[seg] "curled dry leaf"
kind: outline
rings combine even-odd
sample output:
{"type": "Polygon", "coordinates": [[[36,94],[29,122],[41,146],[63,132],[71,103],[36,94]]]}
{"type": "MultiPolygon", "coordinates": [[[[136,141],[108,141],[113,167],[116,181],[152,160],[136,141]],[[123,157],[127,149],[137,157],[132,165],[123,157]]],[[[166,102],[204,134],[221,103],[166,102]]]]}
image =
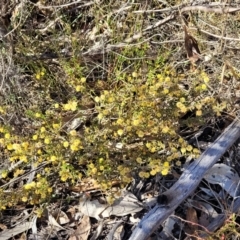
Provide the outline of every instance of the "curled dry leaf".
{"type": "Polygon", "coordinates": [[[204,177],[205,180],[212,184],[219,184],[227,193],[233,197],[237,196],[237,195],[239,191],[239,181],[240,179],[236,171],[232,168],[224,164],[216,164],[209,170],[208,170],[204,177]]]}
{"type": "Polygon", "coordinates": [[[90,232],[91,226],[90,222],[90,218],[88,216],[84,215],[82,219],[81,220],[81,221],[77,227],[77,228],[73,234],[69,237],[69,240],[76,240],[80,239],[83,240],[87,240],[90,232]]]}
{"type": "Polygon", "coordinates": [[[31,220],[33,221],[27,221],[23,223],[18,225],[11,229],[7,229],[1,232],[0,233],[0,240],[6,240],[10,239],[15,236],[26,231],[30,229],[34,226],[36,217],[35,217],[31,220]]]}
{"type": "Polygon", "coordinates": [[[142,204],[138,201],[134,195],[128,192],[127,192],[124,197],[121,197],[118,199],[110,206],[106,204],[101,204],[96,200],[91,201],[89,200],[81,201],[79,206],[79,210],[84,214],[99,220],[103,218],[110,217],[111,215],[116,216],[123,216],[141,211],[143,208],[142,204]]]}
{"type": "Polygon", "coordinates": [[[63,230],[64,230],[64,228],[58,224],[58,223],[54,217],[49,213],[48,219],[48,223],[51,227],[55,228],[56,231],[63,230]]]}

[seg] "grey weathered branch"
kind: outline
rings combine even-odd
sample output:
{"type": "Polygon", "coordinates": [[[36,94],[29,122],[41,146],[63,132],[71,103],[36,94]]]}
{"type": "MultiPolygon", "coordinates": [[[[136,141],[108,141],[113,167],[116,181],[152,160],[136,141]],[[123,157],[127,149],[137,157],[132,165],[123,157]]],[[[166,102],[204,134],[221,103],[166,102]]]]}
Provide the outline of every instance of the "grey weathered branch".
{"type": "Polygon", "coordinates": [[[182,202],[196,189],[202,179],[204,175],[219,159],[229,148],[240,136],[240,121],[236,118],[225,130],[218,138],[201,156],[188,166],[179,179],[169,190],[163,194],[168,198],[169,202],[168,206],[161,206],[157,204],[154,208],[147,213],[135,229],[129,240],[144,240],[148,238],[173,212],[178,206],[182,202]]]}
{"type": "Polygon", "coordinates": [[[235,12],[240,11],[240,8],[226,7],[218,7],[202,6],[187,6],[189,7],[185,7],[181,9],[181,13],[189,11],[197,11],[208,12],[212,12],[222,14],[227,13],[231,13],[235,12]]]}

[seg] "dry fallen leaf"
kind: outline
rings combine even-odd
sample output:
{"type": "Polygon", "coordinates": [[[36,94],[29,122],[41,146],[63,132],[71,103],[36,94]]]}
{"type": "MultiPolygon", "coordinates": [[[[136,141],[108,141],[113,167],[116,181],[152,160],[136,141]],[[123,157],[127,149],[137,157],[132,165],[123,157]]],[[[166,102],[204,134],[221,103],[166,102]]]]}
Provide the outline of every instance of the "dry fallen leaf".
{"type": "Polygon", "coordinates": [[[239,181],[240,179],[237,172],[232,168],[224,164],[215,164],[211,169],[207,171],[208,172],[204,175],[204,179],[213,184],[218,184],[233,197],[235,197],[238,193],[239,185],[239,181]]]}
{"type": "Polygon", "coordinates": [[[191,207],[189,207],[187,208],[186,217],[187,222],[188,220],[187,226],[188,224],[188,228],[186,228],[186,231],[187,233],[192,235],[193,234],[198,230],[198,222],[197,213],[195,209],[191,207]]]}
{"type": "Polygon", "coordinates": [[[84,215],[83,218],[82,218],[80,223],[75,231],[69,238],[69,240],[75,240],[79,239],[83,240],[87,240],[90,232],[91,226],[90,222],[90,218],[88,216],[84,215]]]}
{"type": "Polygon", "coordinates": [[[64,228],[58,224],[58,223],[54,217],[49,213],[48,220],[48,225],[50,225],[50,226],[55,228],[56,231],[63,230],[64,230],[64,228]]]}
{"type": "Polygon", "coordinates": [[[18,225],[15,227],[11,229],[3,230],[5,231],[0,232],[0,240],[7,240],[13,237],[30,229],[33,225],[35,221],[35,217],[31,220],[33,221],[27,221],[23,223],[18,225]]]}
{"type": "Polygon", "coordinates": [[[57,218],[60,225],[63,225],[70,222],[69,218],[68,218],[67,214],[62,211],[59,212],[61,213],[59,213],[57,218]]]}
{"type": "Polygon", "coordinates": [[[118,199],[110,206],[106,204],[100,204],[98,200],[89,201],[88,199],[80,201],[79,210],[84,214],[99,220],[100,219],[110,217],[111,215],[116,216],[123,216],[141,211],[144,207],[142,205],[132,193],[126,192],[124,197],[121,197],[118,199]]]}

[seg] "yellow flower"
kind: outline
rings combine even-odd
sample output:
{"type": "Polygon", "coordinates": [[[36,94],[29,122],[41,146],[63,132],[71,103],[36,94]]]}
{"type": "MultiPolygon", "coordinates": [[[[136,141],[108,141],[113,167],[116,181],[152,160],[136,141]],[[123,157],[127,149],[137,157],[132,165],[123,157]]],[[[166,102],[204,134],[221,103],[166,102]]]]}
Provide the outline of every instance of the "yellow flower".
{"type": "Polygon", "coordinates": [[[37,80],[40,80],[41,76],[40,73],[37,73],[35,76],[37,80]]]}
{"type": "Polygon", "coordinates": [[[201,87],[202,90],[206,90],[207,88],[206,84],[202,84],[201,87]]]}
{"type": "Polygon", "coordinates": [[[165,82],[169,82],[171,80],[170,77],[166,77],[165,80],[165,82]]]}
{"type": "Polygon", "coordinates": [[[183,96],[181,99],[180,97],[180,102],[183,103],[185,102],[185,98],[183,96]]]}
{"type": "Polygon", "coordinates": [[[50,159],[53,163],[54,162],[57,160],[57,157],[55,156],[51,156],[50,159]]]}
{"type": "Polygon", "coordinates": [[[5,139],[10,139],[11,135],[8,133],[5,134],[5,139]]]}
{"type": "Polygon", "coordinates": [[[186,152],[186,148],[181,148],[182,155],[183,154],[187,153],[186,152]]]}
{"type": "Polygon", "coordinates": [[[25,190],[29,190],[33,187],[32,186],[29,182],[28,184],[25,184],[24,187],[25,190]]]}
{"type": "Polygon", "coordinates": [[[81,83],[85,83],[86,82],[86,78],[84,77],[83,77],[80,79],[81,83]]]}
{"type": "Polygon", "coordinates": [[[135,79],[138,75],[136,72],[133,72],[132,75],[135,79]]]}
{"type": "Polygon", "coordinates": [[[206,84],[207,83],[209,82],[209,78],[206,73],[202,73],[203,80],[206,84]]]}
{"type": "Polygon", "coordinates": [[[151,170],[150,175],[155,176],[156,174],[156,170],[151,170]]]}
{"type": "Polygon", "coordinates": [[[144,176],[145,178],[149,178],[150,176],[151,175],[147,172],[145,172],[144,176]]]}
{"type": "Polygon", "coordinates": [[[107,99],[108,103],[110,103],[114,102],[114,98],[115,97],[111,96],[107,99]]]}
{"type": "Polygon", "coordinates": [[[134,119],[132,123],[134,126],[138,126],[140,123],[139,119],[134,119]]]}
{"type": "Polygon", "coordinates": [[[117,132],[120,137],[123,133],[123,130],[121,129],[120,128],[117,132]]]}
{"type": "Polygon", "coordinates": [[[29,183],[31,187],[32,188],[36,187],[36,182],[35,181],[31,181],[33,182],[29,183]]]}
{"type": "Polygon", "coordinates": [[[26,163],[27,161],[27,157],[25,155],[21,155],[19,158],[20,160],[26,163]]]}
{"type": "Polygon", "coordinates": [[[162,129],[163,134],[164,133],[168,133],[170,129],[169,128],[168,126],[164,126],[162,129]]]}
{"type": "Polygon", "coordinates": [[[76,146],[77,146],[82,142],[78,139],[75,139],[72,144],[76,146]]]}
{"type": "Polygon", "coordinates": [[[7,146],[8,151],[9,150],[13,150],[13,146],[10,142],[7,146]]]}
{"type": "Polygon", "coordinates": [[[144,137],[144,132],[140,130],[138,132],[137,130],[137,134],[140,138],[144,137]]]}
{"type": "Polygon", "coordinates": [[[76,145],[71,145],[70,148],[72,151],[78,151],[79,149],[80,148],[76,145]]]}
{"type": "Polygon", "coordinates": [[[164,176],[168,174],[169,170],[167,169],[163,169],[161,172],[162,175],[164,176]]]}
{"type": "Polygon", "coordinates": [[[69,145],[69,142],[68,141],[64,141],[63,144],[63,145],[66,149],[69,145]]]}
{"type": "Polygon", "coordinates": [[[151,147],[151,143],[147,142],[149,143],[146,143],[146,147],[149,148],[151,147]]]}
{"type": "Polygon", "coordinates": [[[4,108],[0,106],[0,113],[5,113],[5,112],[4,108]]]}
{"type": "Polygon", "coordinates": [[[182,106],[180,110],[181,110],[182,113],[186,113],[187,112],[187,108],[184,106],[182,106]]]}
{"type": "Polygon", "coordinates": [[[177,102],[176,105],[179,109],[180,108],[185,105],[182,104],[182,102],[177,102]]]}
{"type": "Polygon", "coordinates": [[[29,145],[29,143],[28,142],[24,142],[21,144],[25,151],[26,149],[27,151],[27,149],[29,145]]]}
{"type": "Polygon", "coordinates": [[[141,160],[143,159],[139,157],[135,160],[140,164],[144,161],[141,160]]]}
{"type": "Polygon", "coordinates": [[[97,103],[100,102],[100,99],[97,95],[94,99],[96,103],[97,101],[97,103]]]}
{"type": "Polygon", "coordinates": [[[73,112],[74,111],[77,109],[77,102],[75,101],[73,101],[68,104],[70,104],[70,108],[73,112]]]}
{"type": "Polygon", "coordinates": [[[94,168],[95,167],[93,163],[91,163],[87,166],[89,166],[89,168],[94,168]]]}
{"type": "Polygon", "coordinates": [[[68,104],[64,104],[63,106],[64,110],[70,110],[70,104],[66,103],[68,104]]]}
{"type": "Polygon", "coordinates": [[[61,181],[65,182],[68,178],[68,176],[64,175],[65,176],[61,176],[61,181]]]}
{"type": "Polygon", "coordinates": [[[77,85],[75,88],[76,91],[79,92],[84,88],[80,85],[77,85]]]}
{"type": "Polygon", "coordinates": [[[19,158],[16,156],[13,157],[11,157],[8,159],[12,162],[16,160],[17,159],[19,158]]]}
{"type": "Polygon", "coordinates": [[[117,121],[117,125],[118,124],[120,125],[124,123],[124,120],[121,118],[120,117],[117,121]]]}
{"type": "Polygon", "coordinates": [[[99,113],[97,117],[99,120],[102,120],[103,118],[104,117],[102,113],[99,113]]]}
{"type": "Polygon", "coordinates": [[[16,150],[20,150],[21,147],[20,144],[14,143],[12,146],[13,149],[16,150]]]}
{"type": "Polygon", "coordinates": [[[188,145],[186,149],[188,150],[186,151],[192,151],[193,149],[194,148],[190,145],[188,145]]]}
{"type": "Polygon", "coordinates": [[[6,178],[8,174],[7,171],[3,171],[1,174],[2,179],[3,178],[6,178]]]}
{"type": "Polygon", "coordinates": [[[72,130],[68,133],[72,136],[76,136],[77,134],[76,130],[72,130]]]}
{"type": "Polygon", "coordinates": [[[199,149],[195,148],[193,149],[193,153],[198,154],[200,153],[199,149]]]}
{"type": "Polygon", "coordinates": [[[196,112],[196,116],[202,116],[202,110],[197,110],[196,112]]]}
{"type": "Polygon", "coordinates": [[[40,116],[41,118],[41,114],[39,113],[35,113],[35,117],[39,118],[40,116]]]}
{"type": "Polygon", "coordinates": [[[157,151],[156,147],[153,147],[149,149],[151,153],[152,152],[153,153],[157,151]]]}
{"type": "Polygon", "coordinates": [[[169,162],[164,162],[163,166],[166,168],[170,167],[169,166],[169,162]]]}
{"type": "Polygon", "coordinates": [[[38,136],[37,135],[33,135],[32,139],[35,140],[39,139],[38,138],[38,136]]]}
{"type": "Polygon", "coordinates": [[[59,108],[59,104],[57,102],[55,105],[54,103],[54,108],[58,109],[59,108]]]}
{"type": "Polygon", "coordinates": [[[38,208],[39,209],[37,209],[33,212],[38,216],[36,217],[41,218],[43,214],[43,210],[38,208]]]}
{"type": "Polygon", "coordinates": [[[68,103],[63,105],[64,110],[68,110],[75,111],[77,108],[77,101],[69,101],[68,103]]]}
{"type": "Polygon", "coordinates": [[[25,202],[27,202],[28,198],[24,196],[23,198],[22,196],[22,201],[25,202]]]}
{"type": "Polygon", "coordinates": [[[45,138],[44,141],[45,144],[50,144],[50,139],[49,138],[45,138]]]}
{"type": "Polygon", "coordinates": [[[180,144],[185,142],[186,141],[182,138],[179,138],[178,141],[180,144]]]}
{"type": "Polygon", "coordinates": [[[99,164],[103,164],[104,160],[103,158],[99,158],[98,160],[99,164]]]}
{"type": "Polygon", "coordinates": [[[46,129],[45,127],[41,127],[40,132],[43,133],[47,130],[46,129]]]}
{"type": "Polygon", "coordinates": [[[56,123],[52,124],[54,130],[55,129],[59,129],[60,128],[60,124],[54,124],[56,123]]]}
{"type": "Polygon", "coordinates": [[[93,168],[91,171],[91,173],[95,175],[97,172],[97,168],[93,168]]]}
{"type": "Polygon", "coordinates": [[[101,101],[104,101],[106,97],[105,96],[103,93],[100,97],[101,101]]]}
{"type": "Polygon", "coordinates": [[[164,88],[163,92],[164,94],[168,94],[169,93],[169,89],[165,88],[164,88]]]}

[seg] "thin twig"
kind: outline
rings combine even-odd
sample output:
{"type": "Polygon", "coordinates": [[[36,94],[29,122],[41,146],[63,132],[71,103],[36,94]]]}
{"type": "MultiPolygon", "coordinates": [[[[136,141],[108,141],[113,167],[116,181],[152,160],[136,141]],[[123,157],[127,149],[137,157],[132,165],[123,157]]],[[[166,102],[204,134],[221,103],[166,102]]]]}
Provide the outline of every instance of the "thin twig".
{"type": "Polygon", "coordinates": [[[51,162],[43,162],[42,164],[35,169],[33,169],[19,177],[15,178],[11,180],[7,183],[1,186],[0,188],[4,188],[13,183],[25,177],[31,173],[35,171],[37,171],[43,167],[50,163],[51,162]]]}
{"type": "Polygon", "coordinates": [[[213,34],[207,31],[200,29],[200,31],[206,34],[214,37],[219,39],[223,39],[233,41],[240,41],[240,38],[238,38],[224,37],[219,35],[213,34]]]}

